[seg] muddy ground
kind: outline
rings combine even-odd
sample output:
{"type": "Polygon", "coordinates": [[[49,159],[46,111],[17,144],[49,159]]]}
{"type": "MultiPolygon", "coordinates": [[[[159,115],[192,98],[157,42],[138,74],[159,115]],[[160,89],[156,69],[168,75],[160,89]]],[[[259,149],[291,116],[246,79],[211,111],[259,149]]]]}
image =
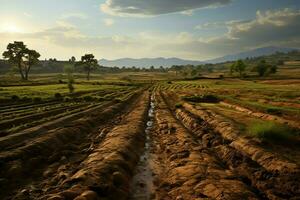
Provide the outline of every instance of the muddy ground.
{"type": "Polygon", "coordinates": [[[279,155],[267,149],[257,141],[240,136],[234,126],[212,111],[200,108],[187,103],[180,107],[175,106],[177,99],[176,95],[155,91],[138,93],[126,101],[100,108],[92,114],[81,116],[63,128],[50,128],[43,134],[34,134],[18,145],[6,142],[6,146],[0,153],[0,199],[85,200],[120,200],[124,199],[141,200],[155,199],[159,200],[222,199],[273,199],[300,199],[300,169],[298,164],[279,155]]]}

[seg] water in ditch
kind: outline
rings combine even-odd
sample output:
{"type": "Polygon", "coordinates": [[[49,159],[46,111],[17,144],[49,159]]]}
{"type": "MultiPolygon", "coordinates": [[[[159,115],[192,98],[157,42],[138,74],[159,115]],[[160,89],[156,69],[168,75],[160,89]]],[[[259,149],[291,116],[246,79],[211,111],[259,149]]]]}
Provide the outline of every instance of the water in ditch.
{"type": "Polygon", "coordinates": [[[153,125],[154,116],[154,112],[155,106],[153,97],[151,97],[151,102],[150,107],[148,113],[148,118],[147,125],[145,131],[146,136],[145,143],[144,152],[140,158],[140,160],[137,167],[136,166],[135,174],[132,181],[131,188],[131,195],[130,199],[133,200],[148,200],[153,199],[154,192],[153,177],[153,172],[152,168],[153,164],[153,158],[151,154],[151,132],[153,125]]]}

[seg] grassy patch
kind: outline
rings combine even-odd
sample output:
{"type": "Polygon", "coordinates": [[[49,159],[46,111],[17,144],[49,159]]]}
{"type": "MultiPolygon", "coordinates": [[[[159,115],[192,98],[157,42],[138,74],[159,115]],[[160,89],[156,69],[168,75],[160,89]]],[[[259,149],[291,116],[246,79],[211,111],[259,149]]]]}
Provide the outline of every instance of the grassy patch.
{"type": "Polygon", "coordinates": [[[255,122],[257,123],[253,123],[248,127],[248,131],[249,135],[253,136],[265,141],[271,141],[282,142],[290,140],[294,135],[294,130],[284,125],[279,124],[272,122],[255,122]]]}

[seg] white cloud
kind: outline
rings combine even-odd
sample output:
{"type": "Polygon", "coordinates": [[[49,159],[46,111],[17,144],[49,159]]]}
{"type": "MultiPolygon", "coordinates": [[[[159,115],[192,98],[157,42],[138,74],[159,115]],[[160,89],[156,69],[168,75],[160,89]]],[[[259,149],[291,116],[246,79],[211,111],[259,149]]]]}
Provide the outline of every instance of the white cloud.
{"type": "Polygon", "coordinates": [[[103,21],[106,26],[110,26],[114,25],[115,21],[114,20],[110,18],[105,18],[107,19],[103,19],[103,21]]]}
{"type": "Polygon", "coordinates": [[[58,22],[56,27],[32,33],[0,33],[0,51],[3,51],[8,42],[16,40],[23,40],[26,44],[30,44],[30,48],[35,48],[43,55],[48,57],[67,58],[73,55],[78,56],[86,52],[92,52],[99,58],[138,57],[179,57],[191,59],[207,59],[231,53],[235,53],[254,48],[272,45],[278,46],[295,47],[300,47],[300,36],[298,32],[300,29],[300,10],[283,9],[275,11],[257,12],[255,19],[244,21],[235,21],[223,22],[228,29],[227,33],[220,36],[209,38],[202,38],[198,35],[189,32],[171,33],[152,31],[147,31],[138,33],[132,36],[127,36],[124,34],[118,34],[110,36],[101,35],[97,36],[91,36],[84,34],[75,26],[68,24],[63,21],[58,22]]]}
{"type": "Polygon", "coordinates": [[[180,12],[184,14],[192,14],[192,10],[203,8],[214,7],[230,4],[231,0],[174,0],[106,0],[100,7],[103,12],[109,14],[113,15],[126,16],[152,16],[164,14],[180,12]]]}

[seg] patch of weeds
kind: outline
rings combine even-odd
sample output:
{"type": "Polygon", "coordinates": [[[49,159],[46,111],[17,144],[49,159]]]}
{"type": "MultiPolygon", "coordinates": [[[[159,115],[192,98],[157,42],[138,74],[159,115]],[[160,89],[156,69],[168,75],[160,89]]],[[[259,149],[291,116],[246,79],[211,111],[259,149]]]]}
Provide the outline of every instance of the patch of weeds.
{"type": "Polygon", "coordinates": [[[273,122],[258,122],[251,124],[248,128],[248,132],[250,136],[256,137],[264,141],[269,141],[282,142],[290,140],[295,134],[295,131],[289,127],[285,125],[278,124],[273,122]]]}

